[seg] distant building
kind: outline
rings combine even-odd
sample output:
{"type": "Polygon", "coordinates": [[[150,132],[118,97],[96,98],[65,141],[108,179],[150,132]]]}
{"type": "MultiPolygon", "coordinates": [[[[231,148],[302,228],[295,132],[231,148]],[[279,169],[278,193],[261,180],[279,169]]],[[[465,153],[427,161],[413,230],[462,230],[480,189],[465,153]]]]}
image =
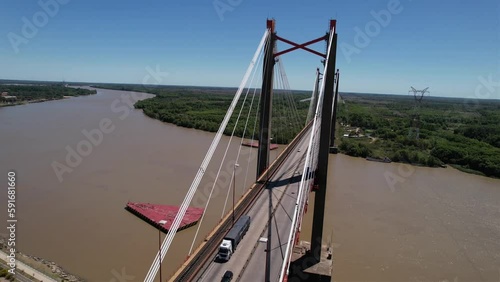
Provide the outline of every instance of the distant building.
{"type": "Polygon", "coordinates": [[[10,102],[15,102],[17,101],[17,97],[15,96],[4,96],[2,92],[1,98],[0,96],[1,100],[0,98],[1,101],[10,102]]]}
{"type": "Polygon", "coordinates": [[[2,92],[1,95],[1,97],[4,97],[9,96],[8,93],[9,92],[2,92]]]}

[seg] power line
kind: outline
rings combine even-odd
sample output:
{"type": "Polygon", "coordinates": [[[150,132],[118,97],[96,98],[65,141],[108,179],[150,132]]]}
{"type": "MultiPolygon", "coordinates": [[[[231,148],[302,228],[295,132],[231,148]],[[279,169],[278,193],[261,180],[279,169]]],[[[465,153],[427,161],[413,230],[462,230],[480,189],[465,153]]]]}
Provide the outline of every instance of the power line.
{"type": "Polygon", "coordinates": [[[410,87],[409,94],[412,93],[414,97],[414,106],[411,123],[411,126],[408,137],[412,139],[419,139],[420,127],[420,106],[423,99],[426,93],[431,93],[428,91],[429,87],[426,88],[421,90],[418,90],[413,87],[410,87]]]}

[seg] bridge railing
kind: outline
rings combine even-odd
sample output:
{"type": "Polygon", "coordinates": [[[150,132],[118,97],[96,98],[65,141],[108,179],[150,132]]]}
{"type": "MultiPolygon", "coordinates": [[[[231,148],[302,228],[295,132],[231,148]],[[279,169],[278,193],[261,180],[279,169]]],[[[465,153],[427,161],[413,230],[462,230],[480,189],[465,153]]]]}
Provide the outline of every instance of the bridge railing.
{"type": "MultiPolygon", "coordinates": [[[[199,272],[211,257],[210,255],[215,252],[226,233],[232,225],[232,212],[228,213],[221,222],[206,238],[190,257],[186,260],[171,278],[169,281],[191,281],[199,272]]],[[[238,203],[234,209],[235,219],[236,220],[247,212],[267,184],[268,180],[274,175],[284,162],[289,155],[293,152],[296,146],[308,130],[313,125],[312,121],[305,126],[264,172],[262,173],[257,182],[252,185],[251,187],[238,203]]]]}

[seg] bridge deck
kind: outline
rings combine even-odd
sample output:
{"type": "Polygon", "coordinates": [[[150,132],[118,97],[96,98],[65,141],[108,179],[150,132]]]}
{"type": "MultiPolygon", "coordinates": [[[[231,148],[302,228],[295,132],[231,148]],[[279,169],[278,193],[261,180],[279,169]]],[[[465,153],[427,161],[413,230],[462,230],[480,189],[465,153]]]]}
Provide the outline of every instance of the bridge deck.
{"type": "Polygon", "coordinates": [[[305,154],[307,150],[307,138],[302,138],[295,150],[275,174],[267,186],[258,197],[254,204],[247,214],[252,217],[252,223],[248,232],[238,246],[232,258],[227,262],[223,263],[215,260],[216,252],[211,254],[212,258],[204,265],[204,271],[199,274],[194,281],[219,281],[226,270],[233,271],[236,281],[264,281],[264,272],[266,265],[266,242],[259,242],[259,238],[267,238],[269,200],[271,196],[274,215],[272,223],[271,252],[271,281],[277,281],[284,259],[283,257],[290,229],[291,219],[295,207],[296,197],[305,160],[305,154]]]}
{"type": "MultiPolygon", "coordinates": [[[[205,273],[211,262],[213,262],[220,243],[225,233],[227,232],[231,225],[229,213],[216,228],[209,234],[205,240],[194,252],[169,281],[193,281],[195,276],[205,273]]],[[[291,171],[290,165],[296,165],[299,159],[303,159],[303,155],[306,151],[308,138],[303,137],[310,136],[312,121],[300,132],[270,166],[266,173],[269,173],[270,180],[274,183],[275,189],[282,185],[286,184],[285,176],[284,172],[291,171]],[[297,154],[298,147],[302,153],[297,154]]],[[[235,212],[237,218],[243,214],[248,213],[253,206],[262,206],[258,202],[265,189],[263,189],[266,183],[257,181],[236,205],[235,212]]],[[[250,230],[258,229],[253,227],[258,220],[252,219],[250,230]]],[[[243,247],[245,243],[241,242],[235,254],[243,247]]],[[[281,265],[272,264],[279,268],[281,265]]],[[[290,219],[287,226],[289,230],[290,219]]],[[[296,178],[300,181],[299,174],[296,178]]],[[[262,222],[268,223],[267,219],[262,222]]],[[[240,273],[235,273],[237,277],[240,273]]],[[[216,279],[221,279],[222,275],[216,279]]],[[[293,206],[292,209],[290,213],[293,213],[293,206]]],[[[258,231],[259,235],[262,230],[258,231]]],[[[264,207],[268,207],[267,203],[264,207]]],[[[263,211],[267,214],[267,210],[263,211]]],[[[248,231],[251,233],[256,231],[248,231]]]]}

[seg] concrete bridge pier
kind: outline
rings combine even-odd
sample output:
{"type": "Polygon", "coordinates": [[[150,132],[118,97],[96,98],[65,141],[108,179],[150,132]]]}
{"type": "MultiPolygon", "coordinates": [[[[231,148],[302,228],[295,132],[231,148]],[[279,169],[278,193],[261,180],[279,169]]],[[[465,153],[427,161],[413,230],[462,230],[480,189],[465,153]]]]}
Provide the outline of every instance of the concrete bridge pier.
{"type": "Polygon", "coordinates": [[[294,248],[290,263],[289,274],[286,282],[296,282],[300,281],[313,282],[330,282],[333,268],[331,247],[323,245],[320,253],[312,254],[311,249],[310,242],[300,241],[294,248]],[[321,258],[319,263],[317,263],[314,257],[319,255],[321,258]]]}

